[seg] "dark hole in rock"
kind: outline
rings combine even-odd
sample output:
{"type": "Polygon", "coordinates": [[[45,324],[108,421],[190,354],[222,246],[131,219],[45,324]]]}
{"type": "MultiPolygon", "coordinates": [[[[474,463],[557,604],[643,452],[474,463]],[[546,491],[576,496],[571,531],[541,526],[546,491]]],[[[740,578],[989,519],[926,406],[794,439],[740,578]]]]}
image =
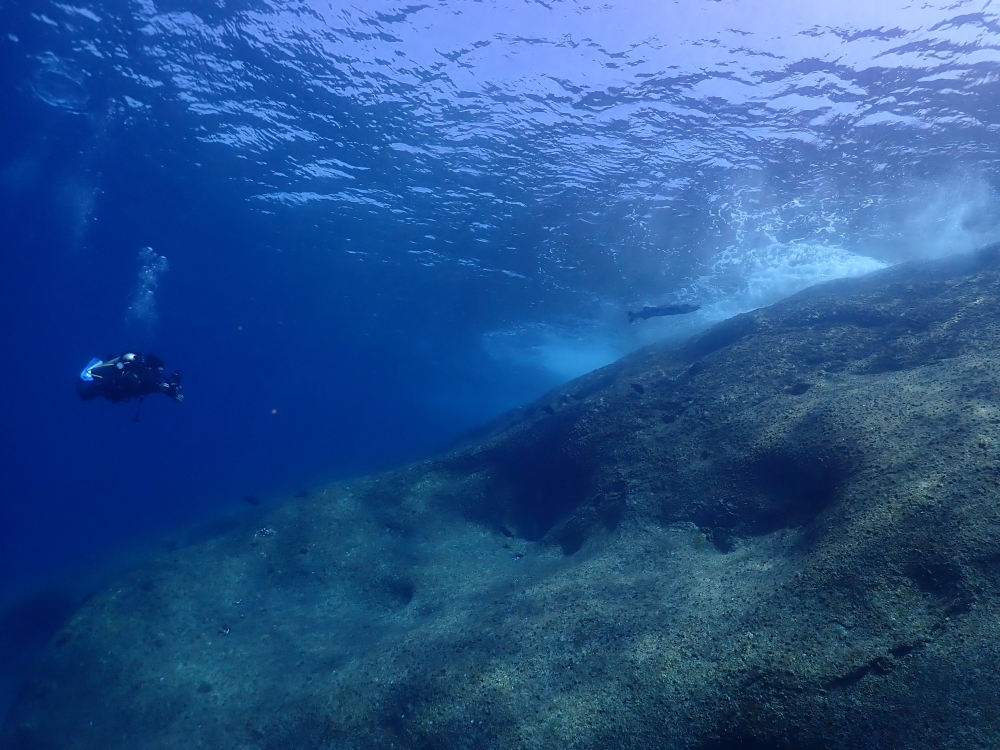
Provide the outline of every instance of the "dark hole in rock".
{"type": "Polygon", "coordinates": [[[606,530],[610,532],[616,530],[619,526],[624,516],[625,508],[625,502],[614,502],[602,506],[599,511],[599,516],[606,530]]]}
{"type": "Polygon", "coordinates": [[[555,526],[567,518],[587,499],[596,469],[592,458],[573,454],[566,443],[574,421],[562,412],[542,423],[543,427],[522,442],[500,446],[482,455],[456,460],[456,465],[462,472],[486,470],[489,476],[481,498],[463,509],[465,514],[472,519],[490,526],[500,532],[532,541],[539,541],[555,526]]]}
{"type": "Polygon", "coordinates": [[[786,394],[795,395],[795,396],[802,395],[810,389],[811,385],[810,383],[802,382],[798,382],[785,389],[786,394]]]}
{"type": "Polygon", "coordinates": [[[212,691],[213,687],[210,682],[201,682],[198,687],[198,693],[208,693],[212,691]]]}
{"type": "Polygon", "coordinates": [[[510,492],[508,500],[507,519],[517,535],[531,541],[538,541],[559,521],[574,510],[582,502],[591,482],[592,469],[582,465],[563,454],[556,445],[536,450],[528,449],[513,461],[502,469],[502,475],[510,492]]]}
{"type": "Polygon", "coordinates": [[[706,536],[716,549],[723,553],[731,552],[735,546],[732,529],[724,527],[716,527],[706,531],[706,536]]]}
{"type": "Polygon", "coordinates": [[[541,410],[545,412],[550,415],[554,415],[555,411],[553,407],[549,405],[545,405],[541,407],[541,410]]]}
{"type": "Polygon", "coordinates": [[[688,369],[687,372],[690,377],[696,375],[705,369],[705,365],[702,361],[698,360],[693,363],[688,369]]]}
{"type": "Polygon", "coordinates": [[[639,394],[645,394],[645,389],[641,384],[637,383],[630,383],[631,387],[639,394]]]}
{"type": "Polygon", "coordinates": [[[818,457],[771,452],[761,456],[748,467],[747,475],[750,481],[749,491],[741,494],[735,499],[720,502],[696,513],[693,520],[720,551],[729,552],[733,547],[734,537],[744,535],[755,536],[768,534],[779,529],[805,526],[815,519],[835,498],[844,475],[844,462],[835,456],[818,457]]]}
{"type": "Polygon", "coordinates": [[[386,589],[391,598],[401,606],[406,606],[411,602],[415,592],[415,587],[410,581],[399,579],[395,579],[387,582],[386,589]]]}
{"type": "Polygon", "coordinates": [[[752,472],[764,497],[764,502],[756,506],[743,520],[749,534],[766,534],[781,528],[807,525],[826,508],[835,497],[843,476],[841,461],[837,457],[798,456],[781,453],[769,453],[754,462],[752,472]]]}
{"type": "Polygon", "coordinates": [[[661,417],[664,423],[669,424],[676,420],[681,413],[685,410],[685,406],[681,403],[677,402],[662,402],[652,407],[661,412],[661,417]]]}
{"type": "Polygon", "coordinates": [[[703,460],[707,460],[711,455],[710,451],[704,450],[700,453],[700,458],[703,460]]]}
{"type": "Polygon", "coordinates": [[[716,546],[722,548],[716,538],[729,537],[732,529],[737,527],[740,522],[740,515],[731,508],[729,503],[721,501],[715,505],[704,508],[697,512],[692,520],[699,526],[708,538],[712,539],[716,546]]]}
{"type": "Polygon", "coordinates": [[[961,591],[962,573],[959,567],[948,563],[918,561],[910,566],[909,574],[921,591],[937,596],[948,597],[956,597],[961,591]]]}
{"type": "Polygon", "coordinates": [[[557,539],[562,551],[564,555],[569,556],[575,554],[583,545],[586,540],[586,535],[585,530],[579,524],[575,523],[571,520],[559,531],[557,539]]]}
{"type": "Polygon", "coordinates": [[[243,498],[245,502],[254,506],[258,505],[262,502],[258,497],[249,495],[244,495],[243,498]]]}

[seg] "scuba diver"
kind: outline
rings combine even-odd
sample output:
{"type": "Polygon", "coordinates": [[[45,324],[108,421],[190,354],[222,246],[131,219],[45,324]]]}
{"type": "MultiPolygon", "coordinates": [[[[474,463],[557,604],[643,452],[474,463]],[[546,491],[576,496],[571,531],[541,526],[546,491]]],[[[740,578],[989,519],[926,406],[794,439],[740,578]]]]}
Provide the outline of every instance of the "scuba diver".
{"type": "Polygon", "coordinates": [[[164,363],[155,355],[151,353],[144,355],[128,352],[116,358],[108,358],[106,362],[96,358],[92,359],[80,374],[77,384],[77,392],[81,399],[86,401],[101,396],[114,403],[125,401],[137,396],[141,402],[146,395],[159,392],[182,402],[180,372],[175,372],[168,377],[163,374],[164,363]]]}
{"type": "Polygon", "coordinates": [[[632,323],[637,319],[646,320],[653,317],[687,314],[691,313],[700,309],[700,305],[686,304],[668,304],[654,307],[644,306],[640,312],[627,311],[628,323],[632,323]]]}

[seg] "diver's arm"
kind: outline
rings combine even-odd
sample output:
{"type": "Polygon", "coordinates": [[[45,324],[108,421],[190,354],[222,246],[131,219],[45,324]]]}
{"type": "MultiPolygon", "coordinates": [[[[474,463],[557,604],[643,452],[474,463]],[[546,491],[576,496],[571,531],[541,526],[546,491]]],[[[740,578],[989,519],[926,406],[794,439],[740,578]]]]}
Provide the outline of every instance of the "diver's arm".
{"type": "Polygon", "coordinates": [[[179,402],[183,401],[184,397],[180,390],[181,387],[179,382],[171,380],[161,376],[158,385],[160,392],[161,392],[179,402]]]}

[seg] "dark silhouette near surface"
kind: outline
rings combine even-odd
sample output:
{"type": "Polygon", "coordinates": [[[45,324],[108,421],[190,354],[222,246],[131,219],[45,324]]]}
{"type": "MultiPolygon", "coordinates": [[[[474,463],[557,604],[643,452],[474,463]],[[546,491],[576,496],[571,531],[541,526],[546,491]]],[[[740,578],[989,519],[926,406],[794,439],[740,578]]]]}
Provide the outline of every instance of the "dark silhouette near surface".
{"type": "Polygon", "coordinates": [[[652,306],[644,306],[641,311],[637,312],[627,311],[628,319],[629,323],[633,323],[637,319],[647,319],[653,317],[687,314],[700,309],[700,305],[684,304],[667,304],[669,305],[652,306]]]}

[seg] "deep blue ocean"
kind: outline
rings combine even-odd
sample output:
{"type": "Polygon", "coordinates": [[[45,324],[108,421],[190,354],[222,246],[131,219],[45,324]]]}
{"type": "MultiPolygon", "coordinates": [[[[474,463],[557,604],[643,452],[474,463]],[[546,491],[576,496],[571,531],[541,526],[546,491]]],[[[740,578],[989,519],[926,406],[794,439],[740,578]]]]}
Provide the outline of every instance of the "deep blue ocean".
{"type": "Polygon", "coordinates": [[[1000,7],[991,1],[887,2],[465,0],[342,2],[338,0],[0,0],[0,338],[5,365],[0,370],[0,654],[5,681],[70,606],[127,563],[256,510],[243,496],[273,504],[320,483],[434,454],[483,421],[654,340],[680,337],[823,280],[867,272],[902,260],[961,252],[1000,239],[1000,7]],[[90,358],[151,350],[184,376],[184,402],[149,396],[136,423],[136,403],[80,402],[74,382],[90,358]],[[628,309],[677,301],[702,305],[691,315],[627,324],[628,309]]]}

